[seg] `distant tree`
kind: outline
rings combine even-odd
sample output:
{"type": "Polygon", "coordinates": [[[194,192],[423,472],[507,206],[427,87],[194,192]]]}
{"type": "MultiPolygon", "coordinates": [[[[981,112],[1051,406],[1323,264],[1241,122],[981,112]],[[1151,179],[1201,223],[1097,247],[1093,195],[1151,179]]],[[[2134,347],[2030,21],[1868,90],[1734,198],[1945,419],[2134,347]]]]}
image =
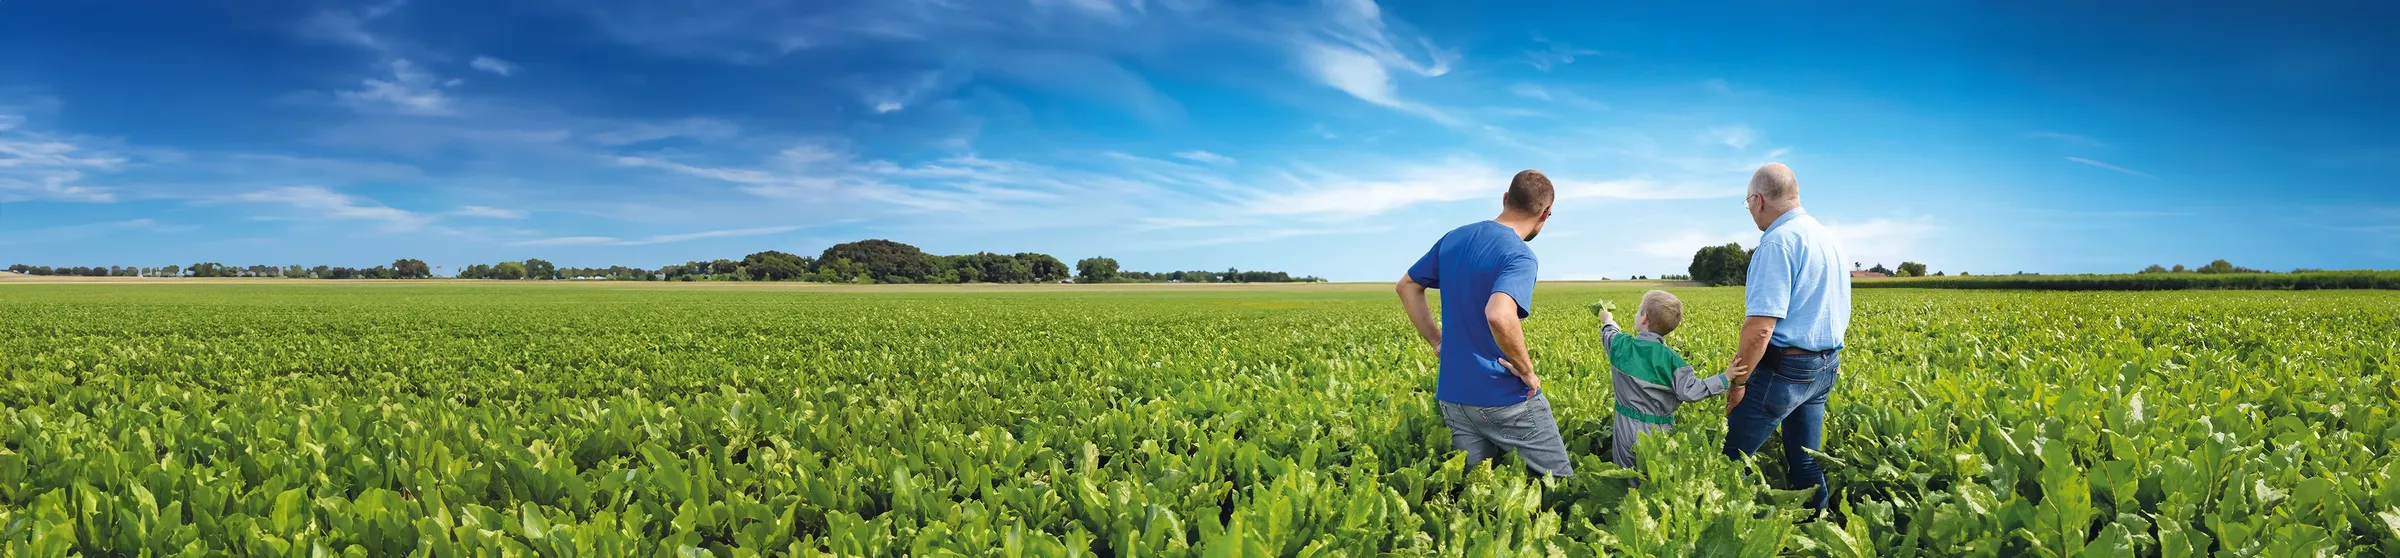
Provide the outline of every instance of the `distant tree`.
{"type": "MultiPolygon", "coordinates": [[[[1118,274],[1118,263],[1111,258],[1103,257],[1095,257],[1079,260],[1076,265],[1078,280],[1084,282],[1105,282],[1116,278],[1118,274]]],[[[1229,270],[1227,275],[1236,275],[1237,271],[1229,270]]]]}
{"type": "Polygon", "coordinates": [[[1062,261],[1050,255],[1035,253],[1018,253],[1013,257],[1027,266],[1030,281],[1041,283],[1051,283],[1067,278],[1072,270],[1062,261]]]}
{"type": "Polygon", "coordinates": [[[2152,264],[2136,273],[2139,274],[2148,274],[2169,273],[2168,269],[2160,265],[2152,264]]]}
{"type": "Polygon", "coordinates": [[[940,263],[937,258],[911,245],[882,239],[872,239],[835,245],[826,249],[817,259],[821,262],[838,258],[845,259],[865,266],[869,277],[878,282],[893,283],[904,282],[922,282],[937,271],[940,263]]]}
{"type": "Polygon", "coordinates": [[[1915,262],[1903,262],[1897,269],[1897,276],[1904,277],[1921,277],[1926,276],[1927,268],[1926,264],[1915,262]]]}
{"type": "Polygon", "coordinates": [[[1931,275],[1935,277],[1939,277],[1946,276],[1944,272],[1936,271],[1931,275]]]}
{"type": "Polygon", "coordinates": [[[415,259],[400,259],[394,261],[391,266],[398,278],[409,279],[428,278],[434,276],[431,268],[424,261],[415,259]]]}
{"type": "Polygon", "coordinates": [[[862,279],[870,279],[867,269],[864,265],[845,258],[838,257],[830,260],[820,260],[818,271],[820,278],[828,282],[856,282],[862,279]]]}
{"type": "Polygon", "coordinates": [[[2236,271],[2236,267],[2226,260],[2220,259],[2213,261],[2197,270],[2200,273],[2207,274],[2232,273],[2236,271]]]}
{"type": "Polygon", "coordinates": [[[1720,246],[1704,247],[1697,251],[1688,270],[1692,280],[1711,286],[1743,285],[1746,281],[1751,251],[1745,251],[1737,242],[1720,246]]]}
{"type": "Polygon", "coordinates": [[[491,278],[505,280],[516,280],[526,278],[527,268],[520,262],[500,262],[494,266],[491,278]]]}
{"type": "Polygon", "coordinates": [[[2185,266],[2181,264],[2177,264],[2172,267],[2171,272],[2176,273],[2184,273],[2188,271],[2185,266]]]}
{"type": "Polygon", "coordinates": [[[1879,263],[1874,266],[1866,270],[1869,272],[1882,274],[1886,276],[1890,276],[1894,275],[1892,270],[1883,266],[1883,265],[1879,263]]]}
{"type": "Polygon", "coordinates": [[[546,280],[557,278],[557,268],[550,262],[536,258],[529,258],[522,263],[524,276],[529,279],[546,280]]]}
{"type": "Polygon", "coordinates": [[[180,266],[170,265],[165,267],[161,270],[160,275],[168,277],[173,277],[180,276],[182,271],[180,266]]]}
{"type": "Polygon", "coordinates": [[[495,270],[491,265],[477,263],[469,265],[459,271],[458,277],[462,279],[495,279],[495,270]]]}
{"type": "Polygon", "coordinates": [[[1971,276],[1970,272],[1963,271],[1958,275],[1963,277],[1966,276],[1971,276]]]}
{"type": "Polygon", "coordinates": [[[767,251],[750,254],[743,259],[741,267],[750,279],[779,281],[792,279],[807,271],[800,257],[795,255],[776,251],[767,251]]]}

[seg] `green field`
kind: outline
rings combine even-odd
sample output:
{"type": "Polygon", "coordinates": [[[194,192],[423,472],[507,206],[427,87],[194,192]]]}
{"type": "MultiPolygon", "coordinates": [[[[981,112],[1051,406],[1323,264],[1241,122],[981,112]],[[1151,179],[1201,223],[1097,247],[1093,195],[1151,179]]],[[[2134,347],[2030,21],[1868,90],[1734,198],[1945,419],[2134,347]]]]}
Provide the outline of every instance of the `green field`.
{"type": "MultiPolygon", "coordinates": [[[[0,284],[0,553],[10,556],[112,555],[395,556],[937,555],[1487,555],[1512,551],[1564,555],[2400,555],[2399,297],[2379,291],[2075,293],[1862,289],[1825,435],[1839,515],[1799,524],[1776,458],[1748,467],[1720,456],[1722,404],[1686,405],[1677,434],[1646,446],[1640,471],[1608,465],[1610,378],[1587,302],[1636,299],[1636,288],[1544,284],[1527,331],[1580,474],[1563,482],[1531,478],[1507,459],[1469,470],[1453,452],[1433,401],[1434,363],[1385,286],[896,288],[259,282],[255,284],[0,284]]],[[[1739,315],[1739,290],[1682,288],[1688,318],[1671,341],[1702,370],[1722,369],[1739,315]]]]}

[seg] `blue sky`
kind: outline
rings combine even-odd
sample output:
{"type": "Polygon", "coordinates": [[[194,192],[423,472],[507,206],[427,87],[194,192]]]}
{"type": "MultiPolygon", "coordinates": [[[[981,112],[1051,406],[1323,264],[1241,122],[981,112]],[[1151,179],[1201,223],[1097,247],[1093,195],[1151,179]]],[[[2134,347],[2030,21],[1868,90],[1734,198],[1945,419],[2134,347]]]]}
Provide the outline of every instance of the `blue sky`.
{"type": "Polygon", "coordinates": [[[1979,273],[2113,271],[2224,258],[2265,269],[2400,267],[2400,38],[2400,8],[2369,2],[2078,7],[1911,2],[1840,11],[1782,5],[1552,4],[1050,0],[823,2],[414,1],[373,3],[0,1],[0,262],[48,265],[287,264],[371,266],[408,256],[446,267],[536,256],[569,266],[660,265],[774,249],[811,256],[833,242],[889,237],[939,254],[1036,251],[1073,259],[1108,254],[1130,269],[1277,269],[1349,281],[1396,275],[1446,229],[1495,214],[1508,176],[1525,167],[1549,172],[1563,192],[1553,222],[1535,245],[1546,280],[1680,273],[1698,246],[1756,240],[1739,201],[1747,173],[1766,160],[1793,166],[1809,209],[1839,232],[1856,260],[1979,273]]]}

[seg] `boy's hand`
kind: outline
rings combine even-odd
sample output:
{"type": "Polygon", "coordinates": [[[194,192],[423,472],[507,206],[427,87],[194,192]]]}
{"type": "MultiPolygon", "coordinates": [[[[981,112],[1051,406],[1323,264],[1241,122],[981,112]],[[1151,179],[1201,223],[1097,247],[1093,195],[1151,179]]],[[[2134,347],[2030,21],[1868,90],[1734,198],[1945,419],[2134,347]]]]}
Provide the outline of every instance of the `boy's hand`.
{"type": "Polygon", "coordinates": [[[1737,385],[1728,388],[1727,393],[1727,403],[1726,408],[1729,413],[1733,411],[1745,395],[1746,387],[1737,385]]]}
{"type": "Polygon", "coordinates": [[[1602,324],[1613,322],[1613,313],[1606,309],[1602,309],[1598,312],[1598,316],[1602,324]]]}

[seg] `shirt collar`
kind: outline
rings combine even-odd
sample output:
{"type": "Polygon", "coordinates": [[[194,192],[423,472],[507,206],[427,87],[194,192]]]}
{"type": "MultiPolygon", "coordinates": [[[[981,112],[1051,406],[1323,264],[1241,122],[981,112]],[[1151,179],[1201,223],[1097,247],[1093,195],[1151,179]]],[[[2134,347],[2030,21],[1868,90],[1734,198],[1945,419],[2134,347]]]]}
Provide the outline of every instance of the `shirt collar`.
{"type": "Polygon", "coordinates": [[[1639,331],[1635,334],[1636,339],[1664,344],[1663,336],[1656,333],[1645,331],[1639,331]]]}
{"type": "Polygon", "coordinates": [[[1797,217],[1806,215],[1807,213],[1803,208],[1795,207],[1777,218],[1768,228],[1766,232],[1771,232],[1797,217]]]}

